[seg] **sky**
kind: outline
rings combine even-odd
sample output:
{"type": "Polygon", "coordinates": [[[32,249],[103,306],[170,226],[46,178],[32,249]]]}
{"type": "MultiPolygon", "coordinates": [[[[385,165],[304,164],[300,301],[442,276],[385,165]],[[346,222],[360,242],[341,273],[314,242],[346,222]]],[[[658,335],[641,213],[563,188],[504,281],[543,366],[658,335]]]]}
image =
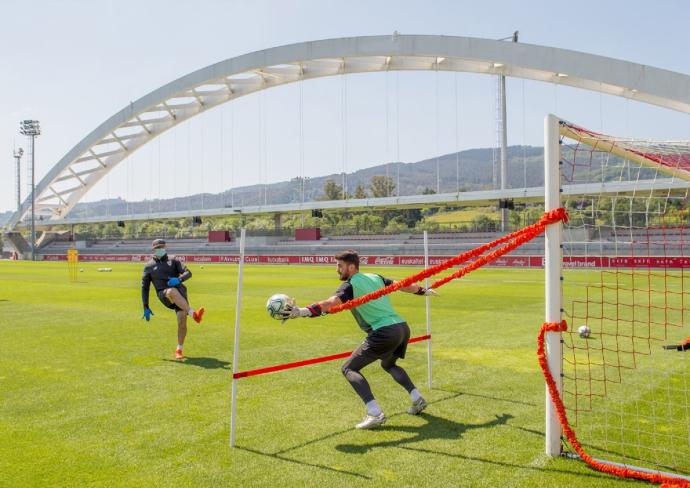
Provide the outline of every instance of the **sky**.
{"type": "MultiPolygon", "coordinates": [[[[498,39],[519,30],[521,42],[582,51],[690,74],[690,56],[687,52],[687,20],[690,16],[690,3],[682,0],[581,1],[571,4],[537,0],[512,1],[314,0],[191,1],[165,0],[0,0],[0,63],[0,212],[16,208],[13,149],[28,145],[17,129],[21,119],[39,119],[43,131],[36,144],[36,182],[90,131],[126,105],[174,79],[218,61],[276,46],[320,39],[393,33],[451,35],[498,39]]],[[[279,87],[227,103],[174,128],[125,160],[85,197],[86,201],[118,197],[135,200],[220,191],[235,186],[278,181],[294,177],[346,172],[391,161],[412,162],[461,149],[496,146],[496,78],[473,74],[402,72],[334,77],[279,87]],[[299,131],[300,96],[303,115],[302,136],[299,131]],[[304,163],[300,164],[300,140],[304,163]]],[[[586,127],[621,136],[658,139],[690,139],[690,116],[610,96],[531,81],[507,79],[509,144],[542,145],[542,117],[550,111],[586,127]]],[[[28,193],[22,183],[22,200],[28,193]]]]}

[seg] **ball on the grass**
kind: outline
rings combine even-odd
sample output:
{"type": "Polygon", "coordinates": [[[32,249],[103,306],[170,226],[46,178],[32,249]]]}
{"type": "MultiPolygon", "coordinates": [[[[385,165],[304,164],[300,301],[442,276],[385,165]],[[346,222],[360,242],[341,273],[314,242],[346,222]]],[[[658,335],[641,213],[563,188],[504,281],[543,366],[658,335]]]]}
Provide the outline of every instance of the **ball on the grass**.
{"type": "Polygon", "coordinates": [[[266,304],[266,308],[268,312],[271,317],[277,320],[282,320],[281,313],[286,310],[287,307],[294,305],[294,300],[288,296],[284,294],[279,293],[271,296],[268,300],[266,304]]]}
{"type": "Polygon", "coordinates": [[[589,338],[591,333],[591,329],[586,325],[581,325],[578,329],[578,333],[581,338],[589,338]]]}
{"type": "Polygon", "coordinates": [[[82,268],[81,267],[79,271],[81,272],[84,272],[84,269],[82,268]]]}
{"type": "Polygon", "coordinates": [[[204,268],[203,264],[201,267],[200,265],[200,269],[204,269],[204,268]]]}

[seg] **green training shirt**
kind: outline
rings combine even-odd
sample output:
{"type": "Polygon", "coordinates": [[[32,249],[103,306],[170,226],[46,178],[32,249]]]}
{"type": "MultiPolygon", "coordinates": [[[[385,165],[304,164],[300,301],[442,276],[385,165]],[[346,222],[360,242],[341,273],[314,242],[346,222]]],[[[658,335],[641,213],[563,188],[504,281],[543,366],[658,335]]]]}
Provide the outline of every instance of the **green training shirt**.
{"type": "MultiPolygon", "coordinates": [[[[350,310],[359,325],[366,333],[388,326],[404,322],[404,319],[395,312],[391,304],[389,296],[387,295],[371,301],[350,310]]],[[[358,272],[350,278],[347,282],[342,284],[336,292],[336,296],[344,303],[353,299],[363,296],[387,286],[393,282],[377,274],[364,273],[358,272]]]]}

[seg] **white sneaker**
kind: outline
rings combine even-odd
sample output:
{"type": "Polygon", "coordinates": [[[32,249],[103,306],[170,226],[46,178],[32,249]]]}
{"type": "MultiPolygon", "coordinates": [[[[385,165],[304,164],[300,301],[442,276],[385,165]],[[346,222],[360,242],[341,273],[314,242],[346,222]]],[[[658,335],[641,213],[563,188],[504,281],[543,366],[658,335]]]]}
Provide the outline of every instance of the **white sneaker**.
{"type": "Polygon", "coordinates": [[[423,397],[420,397],[417,401],[413,402],[412,406],[407,409],[407,413],[413,415],[417,415],[423,411],[427,406],[428,405],[426,401],[425,401],[423,397]]]}
{"type": "Polygon", "coordinates": [[[358,429],[372,429],[377,427],[385,423],[387,419],[383,413],[377,416],[367,415],[362,422],[358,423],[355,427],[358,429]]]}

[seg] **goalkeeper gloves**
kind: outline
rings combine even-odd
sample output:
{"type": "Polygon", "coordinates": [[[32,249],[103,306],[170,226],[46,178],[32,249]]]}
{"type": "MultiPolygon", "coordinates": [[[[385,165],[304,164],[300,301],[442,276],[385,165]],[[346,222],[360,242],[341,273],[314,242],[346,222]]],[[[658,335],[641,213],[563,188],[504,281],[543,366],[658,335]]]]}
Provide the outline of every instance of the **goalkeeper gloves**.
{"type": "Polygon", "coordinates": [[[143,314],[142,319],[145,319],[147,322],[150,321],[151,316],[155,315],[149,307],[145,307],[144,309],[144,313],[143,314]]]}
{"type": "Polygon", "coordinates": [[[291,319],[306,317],[314,317],[322,315],[321,307],[317,304],[312,304],[307,307],[287,306],[281,315],[283,317],[282,322],[284,324],[286,320],[291,319]]]}
{"type": "Polygon", "coordinates": [[[423,287],[420,286],[420,289],[416,292],[415,293],[416,295],[427,296],[439,296],[439,295],[436,291],[431,288],[427,288],[423,287]]]}
{"type": "Polygon", "coordinates": [[[167,286],[172,287],[176,286],[180,284],[181,284],[181,280],[179,278],[175,277],[171,278],[170,278],[167,283],[167,286]]]}

